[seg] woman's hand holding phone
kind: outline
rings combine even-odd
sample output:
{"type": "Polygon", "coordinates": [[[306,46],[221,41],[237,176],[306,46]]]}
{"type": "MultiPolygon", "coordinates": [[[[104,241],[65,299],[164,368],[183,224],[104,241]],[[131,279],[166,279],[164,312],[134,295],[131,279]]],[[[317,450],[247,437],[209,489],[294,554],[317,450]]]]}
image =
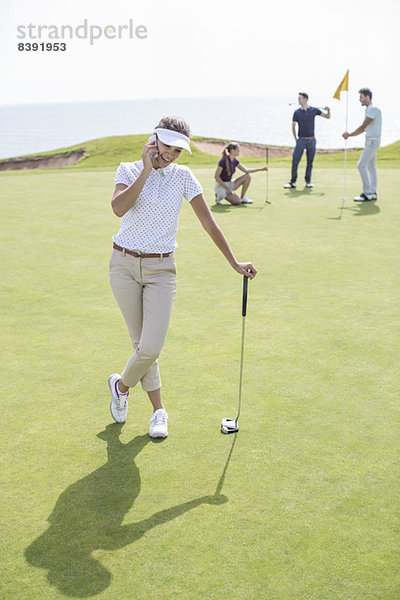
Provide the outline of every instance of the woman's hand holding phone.
{"type": "Polygon", "coordinates": [[[149,142],[144,147],[142,154],[142,159],[144,167],[150,169],[154,166],[153,162],[158,156],[158,150],[156,136],[154,135],[149,138],[149,142]]]}

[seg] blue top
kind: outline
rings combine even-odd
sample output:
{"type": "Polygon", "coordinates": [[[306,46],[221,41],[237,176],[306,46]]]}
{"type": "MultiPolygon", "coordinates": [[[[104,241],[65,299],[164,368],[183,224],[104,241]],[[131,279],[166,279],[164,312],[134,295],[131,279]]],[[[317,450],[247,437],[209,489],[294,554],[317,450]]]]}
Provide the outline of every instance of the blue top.
{"type": "Polygon", "coordinates": [[[232,176],[236,169],[236,167],[239,163],[239,160],[235,157],[231,161],[228,157],[229,167],[229,173],[228,171],[225,157],[222,157],[218,163],[218,166],[222,167],[222,171],[220,177],[222,181],[226,182],[231,181],[232,176]]]}
{"type": "Polygon", "coordinates": [[[300,108],[295,111],[293,115],[293,121],[298,123],[299,130],[298,131],[298,137],[314,137],[314,123],[315,117],[322,114],[322,112],[320,109],[313,107],[308,107],[307,110],[300,108]]]}

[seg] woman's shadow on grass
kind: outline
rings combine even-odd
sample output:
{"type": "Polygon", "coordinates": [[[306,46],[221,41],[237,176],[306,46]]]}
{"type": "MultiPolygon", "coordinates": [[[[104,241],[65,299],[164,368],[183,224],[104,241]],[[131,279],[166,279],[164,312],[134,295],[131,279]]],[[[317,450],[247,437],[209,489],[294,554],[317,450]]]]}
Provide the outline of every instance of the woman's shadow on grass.
{"type": "Polygon", "coordinates": [[[137,541],[151,529],[172,520],[202,504],[222,504],[228,500],[218,492],[213,496],[203,496],[167,509],[156,512],[150,517],[139,522],[123,525],[124,516],[131,508],[140,492],[140,473],[133,460],[151,440],[148,435],[137,436],[125,445],[119,439],[123,425],[113,424],[108,426],[96,436],[107,442],[108,462],[84,478],[70,485],[60,496],[48,520],[50,527],[31,544],[25,551],[26,560],[30,565],[48,570],[47,581],[65,595],[75,597],[88,597],[99,593],[109,586],[112,578],[111,573],[92,555],[95,550],[116,550],[137,541]]]}

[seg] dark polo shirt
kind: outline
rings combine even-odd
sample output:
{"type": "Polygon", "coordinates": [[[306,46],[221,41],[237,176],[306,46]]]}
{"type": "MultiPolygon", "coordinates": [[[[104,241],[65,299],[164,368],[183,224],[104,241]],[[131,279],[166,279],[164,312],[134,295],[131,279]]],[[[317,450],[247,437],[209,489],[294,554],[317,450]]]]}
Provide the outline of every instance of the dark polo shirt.
{"type": "Polygon", "coordinates": [[[321,110],[317,108],[308,106],[307,110],[300,108],[295,111],[293,115],[293,121],[298,123],[298,137],[314,137],[314,123],[315,117],[322,114],[321,110]]]}
{"type": "Polygon", "coordinates": [[[231,161],[228,157],[229,165],[229,173],[228,171],[225,157],[222,157],[218,163],[218,166],[222,167],[222,171],[220,177],[222,181],[227,182],[231,181],[231,179],[235,171],[238,164],[239,164],[239,160],[235,157],[231,161]]]}

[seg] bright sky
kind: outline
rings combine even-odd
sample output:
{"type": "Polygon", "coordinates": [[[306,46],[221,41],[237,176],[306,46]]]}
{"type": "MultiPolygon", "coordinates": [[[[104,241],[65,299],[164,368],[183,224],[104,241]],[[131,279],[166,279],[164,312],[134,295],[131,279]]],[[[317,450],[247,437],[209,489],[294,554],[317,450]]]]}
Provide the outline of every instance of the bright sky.
{"type": "Polygon", "coordinates": [[[369,86],[379,98],[399,98],[400,84],[396,69],[400,7],[398,0],[337,0],[333,2],[306,2],[287,0],[149,0],[138,3],[131,0],[114,0],[102,3],[98,0],[0,0],[1,104],[167,97],[250,95],[287,95],[296,100],[298,91],[303,90],[332,102],[332,95],[346,71],[350,67],[350,91],[357,97],[358,87],[369,86]],[[40,40],[17,39],[17,26],[40,25],[71,25],[74,29],[84,23],[85,18],[92,27],[127,25],[132,18],[134,26],[146,25],[148,33],[147,39],[100,39],[91,44],[85,39],[66,39],[66,52],[37,52],[17,51],[18,42],[48,42],[47,38],[40,40]]]}

